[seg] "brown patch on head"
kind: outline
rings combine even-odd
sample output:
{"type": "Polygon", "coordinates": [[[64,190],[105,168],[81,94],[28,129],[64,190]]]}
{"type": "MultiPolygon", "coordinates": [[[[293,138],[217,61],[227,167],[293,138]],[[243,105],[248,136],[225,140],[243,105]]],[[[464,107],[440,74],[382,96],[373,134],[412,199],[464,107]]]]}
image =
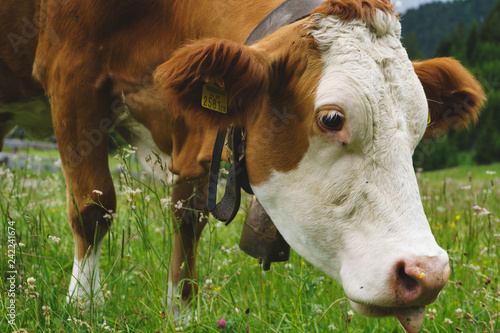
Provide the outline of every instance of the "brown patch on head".
{"type": "Polygon", "coordinates": [[[471,121],[476,122],[483,106],[486,98],[483,88],[479,82],[457,61],[451,58],[438,58],[420,62],[413,62],[414,69],[422,84],[428,101],[429,110],[431,117],[431,122],[425,134],[425,138],[445,132],[451,127],[459,128],[468,127],[471,121]]]}
{"type": "MultiPolygon", "coordinates": [[[[315,93],[322,70],[322,62],[313,38],[309,33],[303,20],[282,28],[270,36],[249,47],[231,41],[216,39],[208,39],[190,44],[182,48],[168,61],[157,68],[154,75],[157,87],[165,96],[177,123],[183,123],[190,131],[197,129],[193,140],[198,140],[205,133],[212,133],[218,126],[225,127],[232,125],[244,127],[247,138],[247,166],[251,183],[255,185],[268,179],[273,170],[284,172],[294,169],[302,159],[308,148],[314,114],[315,93]],[[228,98],[228,114],[221,114],[201,107],[202,86],[207,82],[215,82],[223,84],[228,98]]],[[[200,165],[207,165],[211,157],[207,154],[198,154],[196,163],[200,165]]],[[[174,170],[185,176],[177,155],[177,161],[173,159],[174,170]]],[[[175,137],[173,151],[191,151],[188,146],[176,147],[175,137]]],[[[206,134],[204,140],[213,145],[206,134]]]]}
{"type": "MultiPolygon", "coordinates": [[[[190,131],[197,128],[195,139],[203,133],[211,133],[218,127],[239,126],[245,128],[247,137],[247,164],[252,184],[257,184],[267,179],[273,170],[285,172],[295,168],[307,150],[314,110],[315,91],[322,71],[321,58],[315,46],[313,37],[307,34],[306,20],[302,20],[281,29],[272,35],[249,47],[228,40],[208,39],[187,45],[180,50],[168,61],[157,68],[154,77],[157,87],[165,96],[177,123],[183,123],[190,131]],[[223,84],[228,97],[228,114],[221,114],[201,107],[202,86],[207,82],[215,82],[223,84]]],[[[198,168],[210,162],[210,154],[197,155],[198,168]]],[[[180,171],[179,155],[173,162],[174,170],[185,176],[184,170],[180,171]]],[[[204,140],[213,146],[213,142],[205,135],[204,140]]],[[[182,148],[187,152],[191,151],[185,144],[182,148]]],[[[176,151],[174,138],[174,152],[176,151]]]]}
{"type": "Polygon", "coordinates": [[[321,14],[325,16],[333,15],[343,20],[347,20],[348,21],[356,19],[363,19],[367,18],[371,20],[377,10],[393,15],[395,15],[394,6],[391,0],[329,0],[323,2],[317,9],[312,12],[312,14],[321,14]]]}
{"type": "Polygon", "coordinates": [[[247,147],[247,168],[252,185],[257,185],[267,180],[273,170],[280,172],[287,172],[295,169],[309,148],[309,138],[313,135],[312,126],[314,119],[314,106],[317,88],[323,67],[320,55],[315,46],[315,42],[312,36],[308,34],[302,21],[281,29],[275,34],[259,42],[255,46],[259,51],[266,55],[268,60],[269,86],[267,103],[263,112],[258,113],[256,117],[247,119],[248,136],[247,147]]]}

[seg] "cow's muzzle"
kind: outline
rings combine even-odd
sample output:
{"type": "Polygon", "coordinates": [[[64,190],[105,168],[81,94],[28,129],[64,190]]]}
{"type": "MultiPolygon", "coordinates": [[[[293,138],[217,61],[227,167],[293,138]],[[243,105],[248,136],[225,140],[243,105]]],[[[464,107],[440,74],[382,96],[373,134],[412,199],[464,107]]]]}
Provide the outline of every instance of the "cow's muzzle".
{"type": "Polygon", "coordinates": [[[355,310],[363,315],[375,317],[388,316],[396,316],[399,321],[408,333],[418,333],[425,319],[425,306],[434,302],[437,298],[440,292],[447,282],[450,274],[450,268],[448,263],[447,256],[435,256],[431,257],[423,256],[418,257],[402,259],[397,262],[392,271],[391,284],[390,288],[394,294],[393,300],[394,306],[383,306],[367,305],[352,301],[351,302],[355,310]]]}

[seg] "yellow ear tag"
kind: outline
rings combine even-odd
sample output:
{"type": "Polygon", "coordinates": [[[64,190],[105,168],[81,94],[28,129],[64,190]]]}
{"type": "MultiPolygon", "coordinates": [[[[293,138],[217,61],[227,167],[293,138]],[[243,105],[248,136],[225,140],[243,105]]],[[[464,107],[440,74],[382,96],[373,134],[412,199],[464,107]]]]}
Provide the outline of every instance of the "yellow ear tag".
{"type": "Polygon", "coordinates": [[[431,113],[429,110],[428,117],[428,124],[427,122],[428,125],[431,124],[431,113]]]}
{"type": "Polygon", "coordinates": [[[223,87],[221,87],[213,83],[207,83],[203,85],[201,103],[202,107],[211,110],[224,114],[228,113],[227,112],[227,95],[223,87]]]}

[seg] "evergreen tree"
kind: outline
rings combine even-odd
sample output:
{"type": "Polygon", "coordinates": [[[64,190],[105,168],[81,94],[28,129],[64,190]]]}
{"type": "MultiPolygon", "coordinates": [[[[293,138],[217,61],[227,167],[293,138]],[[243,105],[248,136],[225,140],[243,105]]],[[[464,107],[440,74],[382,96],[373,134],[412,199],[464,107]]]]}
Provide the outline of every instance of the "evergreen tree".
{"type": "MultiPolygon", "coordinates": [[[[425,4],[416,9],[408,10],[402,17],[403,40],[413,33],[415,33],[417,38],[419,47],[425,58],[429,58],[435,54],[437,48],[444,36],[452,35],[460,21],[464,21],[467,29],[475,20],[480,25],[488,14],[488,12],[498,0],[456,0],[445,2],[436,2],[425,4]]],[[[496,23],[500,22],[499,18],[492,18],[496,23]]],[[[495,31],[500,34],[500,28],[495,31]]],[[[468,35],[463,35],[462,40],[468,35]]]]}
{"type": "Polygon", "coordinates": [[[477,22],[478,21],[474,20],[469,31],[466,42],[466,50],[467,61],[469,64],[473,62],[473,57],[478,41],[479,36],[478,33],[478,27],[477,22]]]}
{"type": "Polygon", "coordinates": [[[409,58],[414,60],[421,59],[424,57],[422,52],[419,47],[417,38],[416,33],[413,32],[407,36],[403,38],[403,44],[405,47],[407,51],[409,58]]]}
{"type": "Polygon", "coordinates": [[[485,20],[481,30],[480,38],[482,42],[498,43],[500,40],[500,0],[492,8],[489,14],[485,20]]]}

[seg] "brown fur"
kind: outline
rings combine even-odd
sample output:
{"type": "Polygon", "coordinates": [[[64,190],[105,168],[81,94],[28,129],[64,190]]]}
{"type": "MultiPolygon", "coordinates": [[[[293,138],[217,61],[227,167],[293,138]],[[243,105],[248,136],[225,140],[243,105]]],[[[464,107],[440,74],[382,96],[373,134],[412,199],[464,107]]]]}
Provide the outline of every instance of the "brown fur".
{"type": "Polygon", "coordinates": [[[35,55],[34,51],[38,42],[38,38],[37,28],[34,21],[35,14],[38,10],[39,4],[33,1],[25,1],[21,2],[13,0],[4,0],[0,8],[0,46],[0,86],[0,105],[4,103],[21,102],[28,101],[35,97],[44,93],[40,84],[33,79],[31,73],[31,66],[25,64],[32,64],[34,60],[35,55]]]}
{"type": "Polygon", "coordinates": [[[445,132],[450,127],[460,128],[469,126],[470,122],[476,122],[483,106],[486,98],[483,88],[477,80],[457,61],[451,58],[438,58],[420,62],[413,62],[414,68],[423,86],[428,101],[429,109],[431,116],[431,122],[425,134],[425,138],[445,132]]]}
{"type": "Polygon", "coordinates": [[[314,14],[321,14],[325,16],[332,15],[336,16],[343,20],[363,19],[366,18],[370,19],[375,13],[378,10],[394,15],[395,15],[393,2],[389,0],[329,0],[323,2],[317,9],[312,12],[314,14]]]}

